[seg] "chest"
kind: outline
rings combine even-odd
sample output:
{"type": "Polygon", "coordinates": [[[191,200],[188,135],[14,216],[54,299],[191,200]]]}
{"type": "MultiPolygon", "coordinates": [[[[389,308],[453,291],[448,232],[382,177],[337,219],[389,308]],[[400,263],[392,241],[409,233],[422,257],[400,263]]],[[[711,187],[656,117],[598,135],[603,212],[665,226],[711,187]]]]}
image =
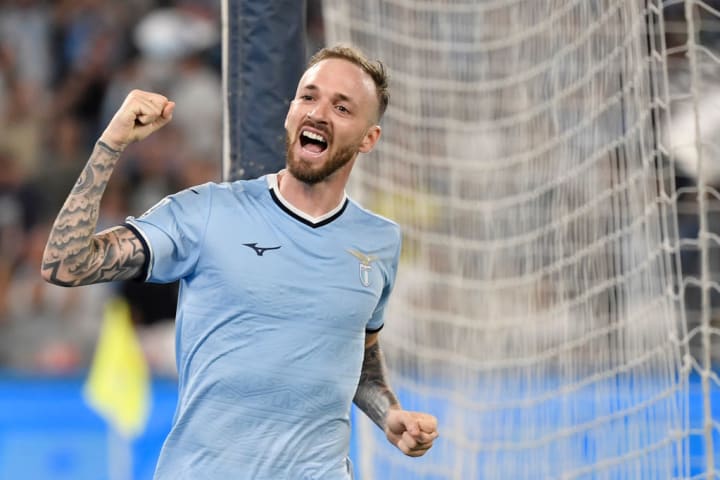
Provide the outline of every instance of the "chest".
{"type": "Polygon", "coordinates": [[[315,319],[336,323],[339,318],[363,324],[370,318],[379,301],[387,281],[386,259],[384,253],[368,239],[364,243],[362,235],[331,234],[333,230],[289,228],[266,222],[255,222],[250,229],[247,225],[239,225],[228,233],[228,225],[210,226],[200,261],[201,281],[210,283],[229,302],[259,311],[284,317],[288,314],[311,315],[315,319]]]}

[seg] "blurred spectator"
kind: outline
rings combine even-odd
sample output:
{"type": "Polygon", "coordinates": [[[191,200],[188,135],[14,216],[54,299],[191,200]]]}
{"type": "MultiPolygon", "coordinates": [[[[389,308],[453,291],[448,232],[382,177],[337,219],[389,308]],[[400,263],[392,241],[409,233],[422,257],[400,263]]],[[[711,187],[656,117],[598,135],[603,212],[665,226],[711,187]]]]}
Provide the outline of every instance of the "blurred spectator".
{"type": "Polygon", "coordinates": [[[9,307],[9,301],[11,297],[8,293],[10,282],[21,261],[27,234],[36,223],[37,203],[37,196],[33,190],[24,180],[21,169],[16,159],[11,152],[0,150],[0,321],[5,320],[9,307]]]}
{"type": "Polygon", "coordinates": [[[39,214],[41,218],[50,219],[55,215],[69,193],[90,153],[87,143],[82,123],[77,117],[69,115],[62,115],[58,119],[53,128],[48,131],[46,140],[48,146],[33,177],[33,182],[42,198],[39,214]]]}
{"type": "Polygon", "coordinates": [[[169,149],[167,145],[185,146],[184,140],[172,123],[141,142],[133,144],[126,150],[122,159],[117,168],[129,181],[133,186],[132,191],[129,192],[128,203],[129,212],[135,215],[139,215],[156,203],[164,196],[178,191],[177,173],[174,162],[180,154],[174,149],[169,149]]]}
{"type": "Polygon", "coordinates": [[[169,98],[183,99],[178,101],[173,116],[173,123],[181,130],[181,134],[192,151],[220,161],[222,140],[222,114],[223,110],[222,97],[217,94],[221,89],[221,80],[220,75],[205,64],[199,53],[193,52],[182,57],[178,63],[178,74],[175,80],[168,89],[169,98]]]}
{"type": "Polygon", "coordinates": [[[12,154],[16,162],[15,168],[19,169],[22,175],[30,174],[38,168],[38,159],[40,155],[42,142],[42,111],[37,108],[38,94],[30,84],[23,83],[18,76],[14,56],[8,55],[4,64],[4,87],[2,105],[4,109],[0,118],[0,146],[12,154]]]}
{"type": "Polygon", "coordinates": [[[81,125],[85,130],[87,141],[92,144],[94,138],[99,135],[101,107],[105,92],[113,71],[120,63],[127,48],[124,42],[120,10],[104,0],[85,0],[81,1],[61,1],[56,10],[57,28],[55,32],[56,46],[55,58],[61,59],[56,68],[57,76],[56,93],[51,114],[53,119],[63,115],[69,115],[81,121],[81,125]]]}
{"type": "Polygon", "coordinates": [[[50,10],[46,3],[40,0],[15,0],[4,2],[0,7],[0,42],[12,55],[15,66],[17,82],[23,85],[35,95],[44,95],[50,82],[52,65],[50,59],[51,19],[50,10]]]}

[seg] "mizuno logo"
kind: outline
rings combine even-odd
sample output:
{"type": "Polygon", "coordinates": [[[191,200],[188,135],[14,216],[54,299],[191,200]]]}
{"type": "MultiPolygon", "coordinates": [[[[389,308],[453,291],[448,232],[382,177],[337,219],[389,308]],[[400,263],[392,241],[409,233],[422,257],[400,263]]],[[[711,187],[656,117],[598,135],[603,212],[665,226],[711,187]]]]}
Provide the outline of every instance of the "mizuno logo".
{"type": "Polygon", "coordinates": [[[264,253],[269,250],[274,250],[282,248],[280,247],[282,246],[268,247],[259,247],[258,248],[257,243],[247,243],[243,244],[243,245],[248,247],[254,250],[258,257],[259,256],[263,256],[264,253]]]}
{"type": "Polygon", "coordinates": [[[356,250],[352,249],[347,249],[348,254],[349,253],[358,259],[360,263],[359,267],[360,269],[360,280],[362,285],[366,287],[370,286],[370,271],[372,268],[372,262],[376,261],[378,257],[374,255],[368,255],[356,250]]]}

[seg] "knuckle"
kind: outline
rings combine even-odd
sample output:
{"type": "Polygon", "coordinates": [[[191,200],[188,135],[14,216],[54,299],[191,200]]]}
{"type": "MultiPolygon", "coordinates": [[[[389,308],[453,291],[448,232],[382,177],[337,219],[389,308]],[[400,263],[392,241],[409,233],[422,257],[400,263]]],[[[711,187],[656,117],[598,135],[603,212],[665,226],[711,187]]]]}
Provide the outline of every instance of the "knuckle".
{"type": "Polygon", "coordinates": [[[149,98],[149,99],[152,103],[156,103],[163,104],[167,102],[167,97],[161,94],[152,94],[149,98]]]}

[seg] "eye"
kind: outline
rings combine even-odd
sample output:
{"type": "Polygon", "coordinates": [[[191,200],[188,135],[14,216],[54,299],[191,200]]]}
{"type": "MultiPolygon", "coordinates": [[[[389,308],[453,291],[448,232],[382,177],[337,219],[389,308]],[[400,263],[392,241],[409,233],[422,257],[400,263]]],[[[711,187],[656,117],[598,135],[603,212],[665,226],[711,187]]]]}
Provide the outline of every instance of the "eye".
{"type": "Polygon", "coordinates": [[[337,105],[336,108],[336,109],[342,113],[350,113],[350,112],[345,106],[341,105],[337,105]]]}
{"type": "Polygon", "coordinates": [[[302,100],[309,101],[313,100],[313,99],[312,95],[306,94],[305,94],[298,97],[302,100]]]}

